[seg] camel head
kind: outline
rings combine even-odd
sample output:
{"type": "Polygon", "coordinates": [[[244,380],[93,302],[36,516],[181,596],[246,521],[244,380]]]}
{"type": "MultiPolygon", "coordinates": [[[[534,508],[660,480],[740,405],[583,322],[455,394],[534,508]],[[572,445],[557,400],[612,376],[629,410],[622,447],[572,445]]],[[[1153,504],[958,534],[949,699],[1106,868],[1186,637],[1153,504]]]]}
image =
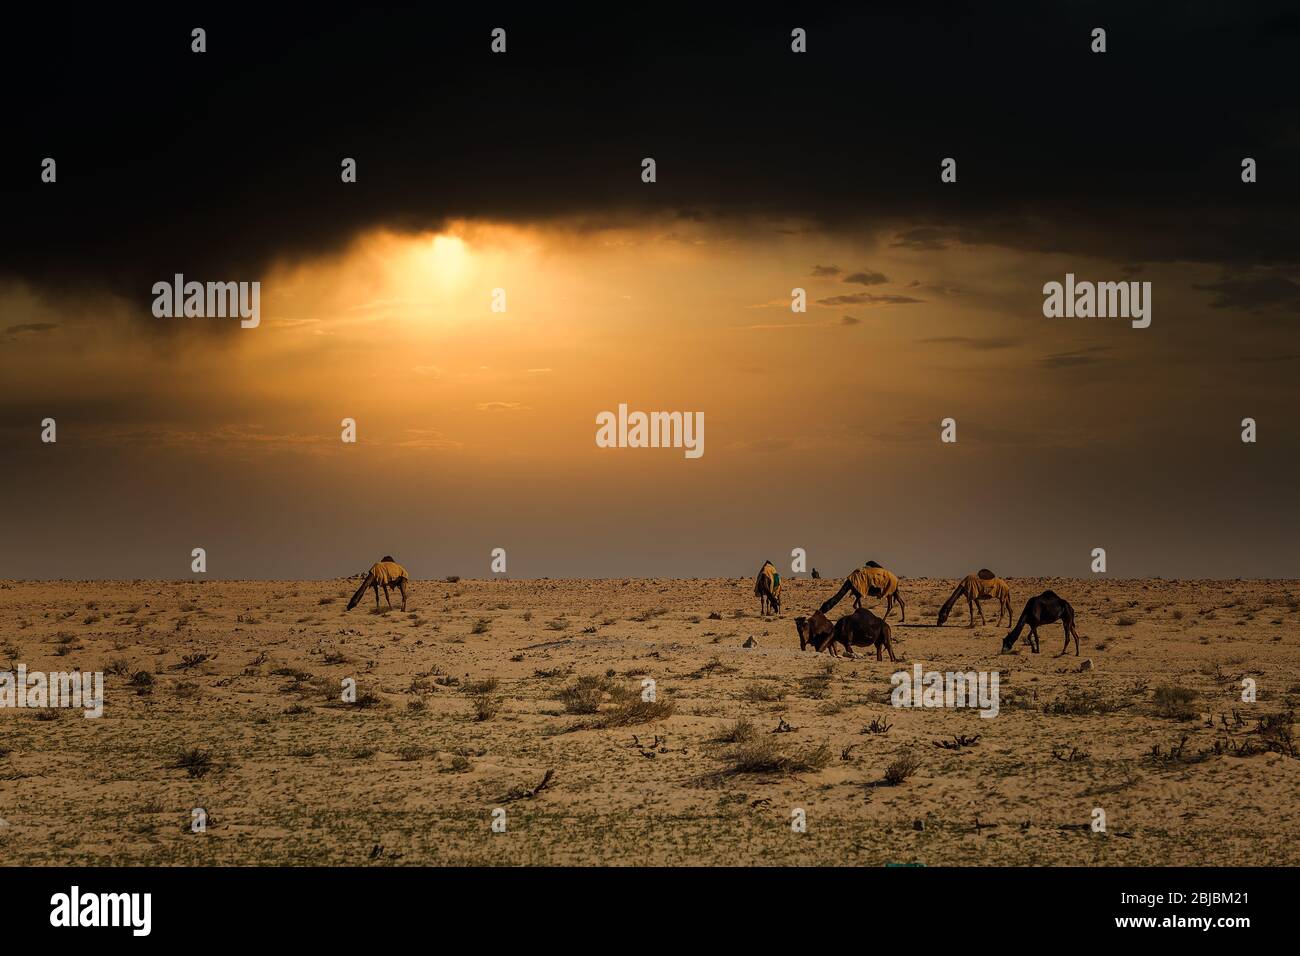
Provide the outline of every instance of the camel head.
{"type": "Polygon", "coordinates": [[[806,618],[802,617],[796,618],[796,626],[800,635],[801,651],[811,644],[816,651],[819,642],[833,631],[834,626],[827,616],[818,610],[813,612],[811,616],[806,618]]]}
{"type": "Polygon", "coordinates": [[[1006,635],[1002,643],[1002,653],[1009,653],[1014,646],[1017,634],[1013,631],[1006,635]]]}
{"type": "Polygon", "coordinates": [[[944,625],[949,616],[951,608],[946,605],[941,607],[938,613],[937,624],[940,626],[944,625]]]}

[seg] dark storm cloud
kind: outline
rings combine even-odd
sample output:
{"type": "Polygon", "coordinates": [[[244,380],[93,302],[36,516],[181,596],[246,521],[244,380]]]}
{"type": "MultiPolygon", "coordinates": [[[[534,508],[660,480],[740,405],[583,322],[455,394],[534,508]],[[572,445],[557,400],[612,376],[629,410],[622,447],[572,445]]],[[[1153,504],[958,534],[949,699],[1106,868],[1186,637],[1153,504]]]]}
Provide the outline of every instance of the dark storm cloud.
{"type": "Polygon", "coordinates": [[[788,231],[793,221],[925,252],[971,242],[1102,256],[1126,266],[1173,259],[1256,266],[1297,263],[1298,165],[1292,68],[1300,52],[1300,18],[1286,6],[1117,4],[1095,6],[971,4],[923,11],[902,3],[874,10],[819,8],[802,17],[810,52],[791,54],[788,12],[654,9],[599,17],[493,9],[491,19],[434,5],[409,10],[279,13],[265,6],[249,10],[78,11],[73,26],[58,7],[23,6],[7,13],[0,68],[7,96],[0,273],[35,280],[52,292],[105,287],[146,302],[151,283],[179,271],[199,279],[255,279],[272,262],[336,250],[366,227],[435,228],[452,217],[625,223],[665,217],[788,231]],[[508,28],[508,54],[490,54],[488,30],[498,21],[508,28]],[[200,20],[208,31],[208,53],[190,53],[190,29],[200,20]],[[1089,53],[1089,30],[1107,26],[1111,52],[1089,53]],[[1240,161],[1247,154],[1259,162],[1259,183],[1240,183],[1240,161]],[[939,160],[957,158],[958,182],[939,183],[939,160]],[[58,183],[38,181],[45,155],[58,160],[58,183]],[[358,183],[339,182],[342,158],[358,161],[358,183]],[[658,182],[640,182],[640,162],[656,158],[658,182]]]}

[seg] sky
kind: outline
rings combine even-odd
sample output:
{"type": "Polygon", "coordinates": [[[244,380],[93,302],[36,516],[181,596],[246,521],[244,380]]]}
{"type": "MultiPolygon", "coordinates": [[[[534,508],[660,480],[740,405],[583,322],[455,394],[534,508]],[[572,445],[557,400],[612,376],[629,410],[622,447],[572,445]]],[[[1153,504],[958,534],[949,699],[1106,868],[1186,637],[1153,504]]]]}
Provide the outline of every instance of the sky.
{"type": "Polygon", "coordinates": [[[190,13],[103,18],[76,32],[35,11],[4,39],[6,81],[58,51],[61,65],[21,97],[7,121],[0,289],[0,578],[190,578],[191,549],[205,548],[210,578],[313,578],[349,574],[390,553],[420,578],[488,575],[493,548],[505,548],[510,577],[746,576],[769,557],[788,572],[794,547],[830,577],[873,558],[904,576],[956,576],[985,565],[1007,576],[1086,576],[1100,546],[1112,577],[1296,577],[1300,245],[1295,235],[1300,133],[1286,75],[1300,45],[1300,17],[1278,8],[1101,5],[918,13],[907,7],[737,18],[644,11],[598,22],[502,11],[494,21],[401,9],[290,21],[228,13],[206,17],[208,53],[190,53],[190,13]],[[179,273],[199,281],[259,281],[261,322],[154,316],[152,285],[179,273]],[[1152,322],[1043,316],[1044,282],[1078,280],[1151,282],[1152,322]],[[704,451],[597,447],[596,415],[619,408],[704,414],[704,451]],[[808,29],[808,53],[790,52],[791,27],[808,29]],[[1093,26],[1107,27],[1107,53],[1088,51],[1093,26]],[[489,30],[507,28],[507,53],[491,54],[489,30]],[[357,183],[340,182],[341,158],[357,159],[357,183]],[[40,182],[42,157],[57,158],[57,182],[40,182]],[[957,159],[957,182],[940,182],[940,159],[957,159]],[[1241,183],[1244,156],[1258,161],[1258,182],[1241,183]],[[1240,441],[1244,417],[1257,420],[1258,441],[1240,441]],[[44,418],[57,420],[57,443],[40,441],[44,418]],[[656,159],[656,182],[642,182],[642,158],[656,159]],[[343,418],[356,420],[356,443],[341,441],[343,418]],[[956,442],[939,440],[945,418],[956,420],[956,442]],[[794,288],[806,290],[807,311],[791,311],[794,288]]]}

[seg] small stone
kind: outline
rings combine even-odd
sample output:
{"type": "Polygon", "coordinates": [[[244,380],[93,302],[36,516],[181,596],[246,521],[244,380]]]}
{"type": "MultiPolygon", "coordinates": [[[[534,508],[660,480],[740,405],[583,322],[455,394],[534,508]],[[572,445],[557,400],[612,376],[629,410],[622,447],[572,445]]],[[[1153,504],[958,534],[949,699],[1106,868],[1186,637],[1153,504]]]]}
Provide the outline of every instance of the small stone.
{"type": "Polygon", "coordinates": [[[742,646],[745,648],[753,648],[758,646],[757,642],[751,634],[747,640],[742,646]]]}
{"type": "Polygon", "coordinates": [[[1083,660],[1078,668],[1082,672],[1091,671],[1093,668],[1093,661],[1089,658],[1083,660]]]}

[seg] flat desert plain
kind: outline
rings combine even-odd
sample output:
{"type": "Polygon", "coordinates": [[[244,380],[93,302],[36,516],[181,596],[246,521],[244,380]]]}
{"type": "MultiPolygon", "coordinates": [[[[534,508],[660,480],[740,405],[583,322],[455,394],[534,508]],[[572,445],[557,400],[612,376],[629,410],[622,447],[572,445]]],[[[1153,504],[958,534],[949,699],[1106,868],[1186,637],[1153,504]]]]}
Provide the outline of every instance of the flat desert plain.
{"type": "Polygon", "coordinates": [[[750,579],[416,581],[407,610],[343,609],[358,581],[212,582],[0,582],[0,670],[105,671],[104,714],[88,720],[77,710],[0,709],[0,864],[449,865],[593,864],[1272,865],[1300,863],[1300,772],[1288,715],[1300,698],[1300,582],[1010,579],[1017,616],[1028,597],[1049,587],[1073,602],[1083,654],[1060,657],[1061,625],[1042,630],[1042,653],[998,654],[1006,626],[966,627],[964,600],[943,629],[932,624],[954,581],[903,579],[909,622],[892,617],[900,664],[800,652],[794,621],[837,590],[839,578],[785,580],[781,615],[762,619],[750,579]],[[1000,705],[993,719],[967,708],[897,709],[890,705],[891,673],[921,663],[926,671],[999,671],[1000,705]],[[340,700],[346,678],[356,681],[356,702],[340,700]],[[1242,702],[1243,678],[1255,681],[1256,701],[1242,702]],[[208,814],[205,832],[191,826],[196,807],[208,814]],[[642,700],[645,680],[654,680],[655,700],[642,700]],[[1092,830],[1097,810],[1105,814],[1105,833],[1092,830]]]}

